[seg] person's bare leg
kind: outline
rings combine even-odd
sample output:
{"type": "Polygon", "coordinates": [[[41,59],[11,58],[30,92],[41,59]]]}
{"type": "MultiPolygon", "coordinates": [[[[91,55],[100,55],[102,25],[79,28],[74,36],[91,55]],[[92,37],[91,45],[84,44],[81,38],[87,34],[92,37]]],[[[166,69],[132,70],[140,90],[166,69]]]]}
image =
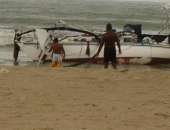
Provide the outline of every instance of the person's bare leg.
{"type": "Polygon", "coordinates": [[[117,69],[117,64],[116,63],[112,63],[112,65],[113,69],[117,69]]]}
{"type": "Polygon", "coordinates": [[[62,59],[61,54],[58,59],[59,65],[62,66],[62,59]]]}

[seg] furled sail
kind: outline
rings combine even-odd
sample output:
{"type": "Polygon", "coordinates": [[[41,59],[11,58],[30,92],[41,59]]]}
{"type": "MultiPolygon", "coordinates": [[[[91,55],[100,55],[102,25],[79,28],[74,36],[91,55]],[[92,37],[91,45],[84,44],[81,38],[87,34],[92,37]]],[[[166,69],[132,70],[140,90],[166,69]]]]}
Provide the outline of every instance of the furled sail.
{"type": "Polygon", "coordinates": [[[41,49],[44,50],[46,45],[48,44],[49,35],[46,30],[42,29],[36,29],[36,33],[38,41],[39,44],[41,49]]]}

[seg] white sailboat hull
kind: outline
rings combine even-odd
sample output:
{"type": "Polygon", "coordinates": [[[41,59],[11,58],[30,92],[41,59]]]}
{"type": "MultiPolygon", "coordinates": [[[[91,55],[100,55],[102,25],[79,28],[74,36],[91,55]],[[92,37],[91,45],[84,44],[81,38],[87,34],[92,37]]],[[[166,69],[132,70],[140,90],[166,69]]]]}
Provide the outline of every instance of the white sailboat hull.
{"type": "MultiPolygon", "coordinates": [[[[117,57],[121,63],[135,63],[148,64],[152,62],[154,60],[158,59],[163,61],[163,60],[170,63],[170,46],[159,46],[153,45],[155,46],[143,45],[123,45],[121,46],[122,52],[122,54],[118,54],[118,50],[117,53],[117,57]]],[[[89,55],[86,54],[87,46],[86,44],[82,44],[82,45],[79,44],[75,45],[63,44],[64,49],[66,54],[65,59],[66,60],[78,60],[89,59],[96,54],[97,50],[99,46],[97,44],[89,45],[90,51],[89,55]]],[[[27,55],[29,57],[33,59],[33,60],[37,60],[39,59],[39,55],[41,51],[40,49],[36,49],[38,48],[34,45],[23,45],[22,48],[27,55]]],[[[103,55],[104,49],[102,49],[98,57],[99,58],[103,58],[103,55]]],[[[46,53],[47,55],[47,56],[48,61],[51,57],[51,53],[46,53]]]]}

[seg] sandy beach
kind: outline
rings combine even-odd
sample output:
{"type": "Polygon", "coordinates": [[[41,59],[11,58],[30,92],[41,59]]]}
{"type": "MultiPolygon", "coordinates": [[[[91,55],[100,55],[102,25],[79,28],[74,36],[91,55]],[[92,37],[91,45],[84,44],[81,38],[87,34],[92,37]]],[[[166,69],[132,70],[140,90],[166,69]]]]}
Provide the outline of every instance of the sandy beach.
{"type": "Polygon", "coordinates": [[[49,67],[32,67],[28,66],[22,67],[12,67],[0,66],[0,129],[5,130],[170,130],[170,70],[163,70],[158,68],[142,67],[129,68],[127,69],[118,68],[118,70],[108,69],[104,69],[103,67],[81,68],[62,68],[58,69],[49,67]]]}

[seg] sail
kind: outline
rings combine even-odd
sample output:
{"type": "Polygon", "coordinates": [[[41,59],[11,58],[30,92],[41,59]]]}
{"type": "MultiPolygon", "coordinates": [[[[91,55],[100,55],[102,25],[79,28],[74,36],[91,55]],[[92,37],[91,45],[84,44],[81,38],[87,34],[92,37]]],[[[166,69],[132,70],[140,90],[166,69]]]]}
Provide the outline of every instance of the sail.
{"type": "Polygon", "coordinates": [[[49,36],[49,35],[46,30],[42,29],[36,29],[36,34],[38,39],[38,43],[39,43],[41,49],[44,50],[46,45],[49,43],[47,43],[49,36]]]}

